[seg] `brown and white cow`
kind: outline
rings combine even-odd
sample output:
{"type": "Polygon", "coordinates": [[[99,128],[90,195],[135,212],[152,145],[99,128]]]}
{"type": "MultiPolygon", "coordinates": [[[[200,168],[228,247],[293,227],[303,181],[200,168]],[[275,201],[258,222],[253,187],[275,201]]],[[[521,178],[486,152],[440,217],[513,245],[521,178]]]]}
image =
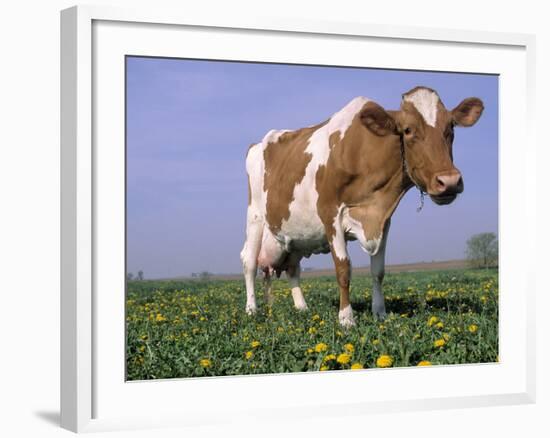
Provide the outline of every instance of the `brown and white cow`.
{"type": "Polygon", "coordinates": [[[257,310],[254,287],[254,282],[258,266],[265,273],[267,302],[272,302],[271,276],[286,271],[296,309],[307,309],[299,284],[301,258],[314,254],[331,252],[340,291],[339,321],[344,326],[355,325],[349,297],[351,266],[347,250],[347,241],[356,240],[370,256],[373,281],[372,313],[379,318],[386,316],[382,289],[386,240],[392,214],[405,193],[414,186],[427,193],[436,204],[450,204],[463,189],[462,175],[453,163],[452,146],[455,126],[469,127],[476,123],[483,110],[483,102],[477,98],[467,98],[451,111],[447,110],[434,90],[424,87],[416,87],[403,95],[400,110],[388,111],[369,99],[357,97],[327,120],[317,125],[292,131],[270,131],[261,142],[250,147],[246,159],[249,187],[246,239],[241,255],[243,264],[247,296],[246,310],[250,315],[257,310]]]}

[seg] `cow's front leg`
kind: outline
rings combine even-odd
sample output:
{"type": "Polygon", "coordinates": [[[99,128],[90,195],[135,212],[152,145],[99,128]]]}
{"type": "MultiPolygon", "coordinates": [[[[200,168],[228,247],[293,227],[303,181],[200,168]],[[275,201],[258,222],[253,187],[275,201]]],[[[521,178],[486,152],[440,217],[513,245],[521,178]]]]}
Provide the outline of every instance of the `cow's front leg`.
{"type": "Polygon", "coordinates": [[[351,268],[351,264],[349,258],[340,259],[333,254],[335,266],[337,280],[340,292],[339,321],[342,326],[347,328],[355,325],[355,322],[352,309],[350,302],[350,290],[351,268]]]}
{"type": "Polygon", "coordinates": [[[346,242],[343,231],[340,227],[334,234],[330,243],[331,248],[331,252],[335,266],[336,277],[340,293],[339,321],[342,326],[347,328],[355,325],[355,322],[350,302],[351,263],[348,255],[346,242]]]}
{"type": "Polygon", "coordinates": [[[301,270],[300,265],[300,258],[292,254],[289,257],[289,265],[287,269],[287,275],[289,282],[294,303],[295,308],[299,310],[307,310],[308,308],[302,291],[299,284],[300,280],[300,274],[301,270]]]}
{"type": "Polygon", "coordinates": [[[388,219],[378,251],[375,255],[371,256],[371,272],[373,285],[372,302],[372,313],[374,317],[382,320],[386,317],[386,313],[384,297],[382,290],[382,284],[385,272],[385,253],[387,236],[389,228],[389,221],[388,219]]]}

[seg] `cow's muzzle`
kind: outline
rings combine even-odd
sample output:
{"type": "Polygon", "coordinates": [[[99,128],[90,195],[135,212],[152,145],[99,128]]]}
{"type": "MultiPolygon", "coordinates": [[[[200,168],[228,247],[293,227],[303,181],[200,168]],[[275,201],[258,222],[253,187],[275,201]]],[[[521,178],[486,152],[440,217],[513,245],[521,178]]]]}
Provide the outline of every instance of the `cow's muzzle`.
{"type": "Polygon", "coordinates": [[[432,180],[432,186],[429,195],[434,202],[439,205],[445,205],[454,201],[459,193],[462,193],[464,189],[464,182],[461,174],[458,170],[454,169],[453,170],[436,174],[434,176],[432,180]]]}

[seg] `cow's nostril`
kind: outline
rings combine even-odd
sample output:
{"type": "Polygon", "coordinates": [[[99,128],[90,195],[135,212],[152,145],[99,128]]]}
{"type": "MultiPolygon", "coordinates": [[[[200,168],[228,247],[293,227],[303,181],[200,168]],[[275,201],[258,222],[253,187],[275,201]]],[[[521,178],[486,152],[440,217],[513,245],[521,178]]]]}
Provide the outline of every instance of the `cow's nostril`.
{"type": "Polygon", "coordinates": [[[437,177],[436,178],[436,185],[438,190],[440,191],[444,191],[446,188],[446,184],[444,180],[444,179],[439,176],[437,177]]]}

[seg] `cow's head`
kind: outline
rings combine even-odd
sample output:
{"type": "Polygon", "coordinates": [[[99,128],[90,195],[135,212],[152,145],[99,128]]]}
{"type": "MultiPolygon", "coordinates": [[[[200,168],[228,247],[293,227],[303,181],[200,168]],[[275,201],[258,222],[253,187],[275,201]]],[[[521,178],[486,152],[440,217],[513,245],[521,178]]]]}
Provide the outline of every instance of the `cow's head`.
{"type": "Polygon", "coordinates": [[[432,200],[439,205],[451,203],[464,188],[462,176],[459,170],[454,166],[452,147],[455,126],[469,127],[476,123],[483,110],[482,100],[474,97],[464,99],[457,107],[450,111],[446,109],[435,91],[425,87],[416,87],[403,95],[400,111],[386,111],[374,102],[368,102],[361,114],[362,123],[377,136],[400,135],[403,157],[409,178],[422,190],[429,194],[432,200]]]}

